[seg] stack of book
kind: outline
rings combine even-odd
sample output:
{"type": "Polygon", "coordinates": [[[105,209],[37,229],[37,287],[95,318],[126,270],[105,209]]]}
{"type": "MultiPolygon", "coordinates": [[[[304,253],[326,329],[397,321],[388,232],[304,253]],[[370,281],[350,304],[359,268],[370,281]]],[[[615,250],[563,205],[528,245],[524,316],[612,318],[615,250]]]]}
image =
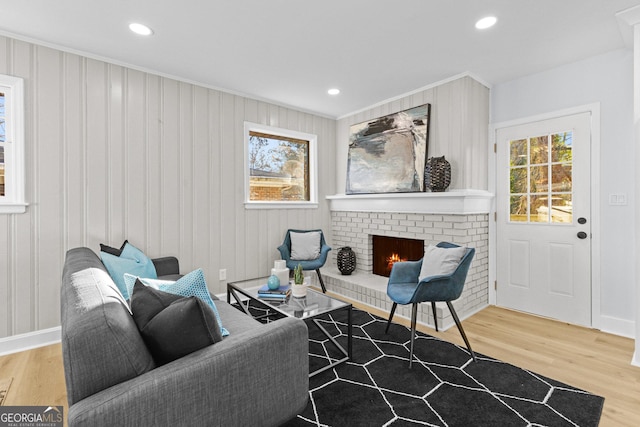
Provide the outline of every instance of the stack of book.
{"type": "Polygon", "coordinates": [[[269,289],[268,285],[264,284],[258,291],[258,297],[261,299],[275,301],[285,301],[288,296],[290,295],[291,291],[291,286],[287,285],[281,286],[275,290],[269,289]]]}

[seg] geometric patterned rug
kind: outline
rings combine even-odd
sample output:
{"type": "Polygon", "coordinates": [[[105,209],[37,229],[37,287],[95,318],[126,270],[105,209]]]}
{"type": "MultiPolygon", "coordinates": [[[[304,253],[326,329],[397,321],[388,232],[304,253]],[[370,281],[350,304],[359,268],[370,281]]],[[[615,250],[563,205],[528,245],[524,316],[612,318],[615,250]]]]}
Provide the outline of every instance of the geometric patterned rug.
{"type": "MultiPolygon", "coordinates": [[[[353,360],[310,378],[309,403],[304,411],[285,426],[436,426],[443,427],[466,426],[597,426],[602,412],[603,398],[554,380],[477,353],[477,362],[473,361],[465,348],[419,332],[414,345],[414,362],[411,370],[408,365],[410,329],[393,323],[385,335],[386,320],[354,308],[352,316],[353,328],[353,360]]],[[[330,341],[310,325],[310,370],[314,370],[340,357],[330,341]]],[[[347,333],[346,313],[340,312],[322,319],[324,327],[346,348],[347,333]]]]}

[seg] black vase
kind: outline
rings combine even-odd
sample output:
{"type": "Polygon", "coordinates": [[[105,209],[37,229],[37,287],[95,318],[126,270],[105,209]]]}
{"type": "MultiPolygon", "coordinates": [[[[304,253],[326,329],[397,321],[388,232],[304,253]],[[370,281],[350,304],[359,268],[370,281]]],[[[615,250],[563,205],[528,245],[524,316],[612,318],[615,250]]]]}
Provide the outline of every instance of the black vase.
{"type": "Polygon", "coordinates": [[[337,264],[338,268],[342,275],[349,275],[355,270],[356,266],[356,255],[354,251],[349,247],[344,247],[339,250],[337,257],[337,264]]]}
{"type": "Polygon", "coordinates": [[[432,157],[427,160],[425,168],[425,189],[428,189],[433,192],[442,192],[446,190],[450,184],[451,180],[451,167],[449,162],[445,159],[445,155],[440,157],[432,157]]]}

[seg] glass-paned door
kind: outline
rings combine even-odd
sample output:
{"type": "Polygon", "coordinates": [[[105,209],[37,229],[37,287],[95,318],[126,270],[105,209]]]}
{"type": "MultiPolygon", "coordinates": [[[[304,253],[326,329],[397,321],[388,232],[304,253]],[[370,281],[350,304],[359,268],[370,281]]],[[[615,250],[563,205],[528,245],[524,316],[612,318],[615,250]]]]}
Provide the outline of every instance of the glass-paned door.
{"type": "Polygon", "coordinates": [[[496,270],[497,286],[496,301],[498,305],[586,326],[591,325],[590,165],[590,112],[571,115],[496,129],[497,156],[496,207],[497,212],[496,241],[496,270]]]}

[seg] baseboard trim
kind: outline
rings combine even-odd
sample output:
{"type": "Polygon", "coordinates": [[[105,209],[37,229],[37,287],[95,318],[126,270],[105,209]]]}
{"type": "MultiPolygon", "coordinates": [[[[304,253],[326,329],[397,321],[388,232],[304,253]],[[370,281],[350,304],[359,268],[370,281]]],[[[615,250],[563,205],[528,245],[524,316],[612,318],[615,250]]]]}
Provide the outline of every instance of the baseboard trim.
{"type": "Polygon", "coordinates": [[[0,338],[0,356],[2,356],[48,345],[57,343],[61,341],[61,326],[50,328],[3,338],[0,338]]]}
{"type": "Polygon", "coordinates": [[[597,329],[612,334],[629,338],[635,338],[636,330],[636,326],[635,322],[610,316],[600,315],[597,329]]]}

